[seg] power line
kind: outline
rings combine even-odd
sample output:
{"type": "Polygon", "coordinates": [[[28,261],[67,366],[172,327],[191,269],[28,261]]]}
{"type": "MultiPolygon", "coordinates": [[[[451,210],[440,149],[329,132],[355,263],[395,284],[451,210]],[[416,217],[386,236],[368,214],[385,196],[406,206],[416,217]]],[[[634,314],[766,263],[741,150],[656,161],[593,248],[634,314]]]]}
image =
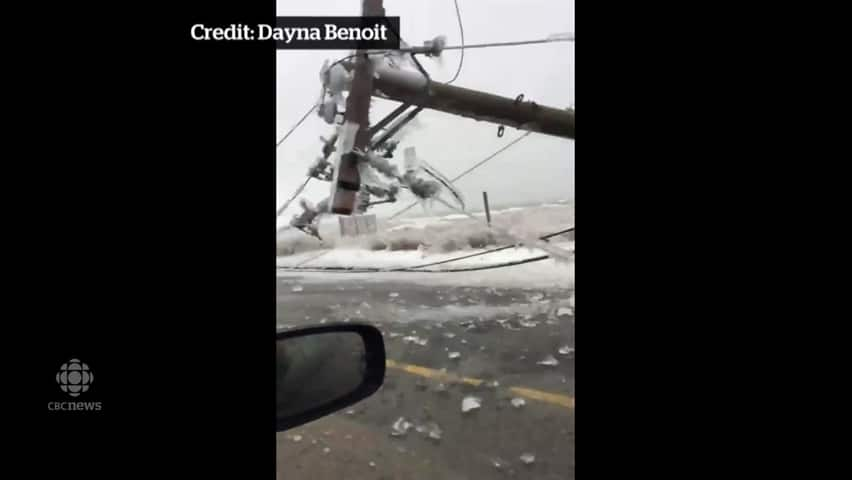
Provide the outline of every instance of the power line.
{"type": "Polygon", "coordinates": [[[454,0],[455,8],[457,16],[459,27],[462,46],[461,52],[461,56],[456,73],[455,74],[452,79],[445,83],[449,84],[453,83],[457,78],[461,71],[464,59],[464,34],[463,25],[461,17],[459,10],[458,1],[454,0]]]}
{"type": "Polygon", "coordinates": [[[312,177],[308,176],[303,183],[291,196],[277,212],[277,216],[280,216],[287,208],[290,204],[304,189],[312,177]]]}
{"type": "MultiPolygon", "coordinates": [[[[331,251],[330,249],[322,252],[317,255],[303,261],[299,263],[295,266],[291,268],[302,268],[303,265],[322,256],[323,256],[330,252],[331,251]]],[[[303,267],[306,268],[311,268],[309,267],[303,267]]]]}
{"type": "Polygon", "coordinates": [[[572,34],[570,37],[566,36],[564,37],[522,41],[500,42],[495,42],[480,44],[467,45],[449,46],[445,46],[442,50],[470,49],[502,47],[527,45],[564,42],[574,42],[574,38],[572,34]]]}
{"type": "MultiPolygon", "coordinates": [[[[454,257],[449,259],[413,266],[404,268],[407,269],[418,269],[453,262],[461,260],[497,252],[516,247],[516,245],[505,245],[505,246],[493,248],[485,251],[466,255],[459,257],[454,257]]],[[[550,238],[574,231],[575,227],[573,226],[566,229],[540,237],[538,238],[545,241],[550,238]]],[[[391,272],[395,270],[387,270],[391,272]]]]}
{"type": "MultiPolygon", "coordinates": [[[[574,34],[558,34],[542,39],[527,40],[521,41],[495,42],[467,45],[465,44],[442,47],[441,51],[452,50],[460,50],[488,48],[494,48],[540,44],[566,42],[575,42],[574,34]]],[[[417,54],[426,52],[423,46],[417,46],[415,47],[408,47],[390,50],[379,50],[348,55],[336,61],[329,66],[330,67],[360,55],[385,55],[389,53],[410,53],[417,54]]]]}
{"type": "MultiPolygon", "coordinates": [[[[518,265],[548,259],[551,255],[545,255],[481,266],[462,267],[453,269],[425,270],[419,270],[425,267],[448,263],[496,252],[515,247],[515,245],[508,245],[484,251],[443,260],[409,267],[391,269],[374,267],[303,267],[304,264],[330,252],[330,249],[292,266],[277,266],[278,270],[296,270],[301,271],[347,273],[378,273],[401,272],[447,273],[483,270],[518,265]]],[[[539,237],[542,241],[550,238],[574,231],[576,227],[572,226],[566,229],[539,237]]]]}
{"type": "MultiPolygon", "coordinates": [[[[478,221],[492,229],[510,238],[514,238],[517,243],[521,244],[526,242],[512,234],[508,230],[501,228],[496,225],[489,225],[482,219],[476,217],[466,210],[455,207],[438,196],[435,196],[435,200],[440,202],[452,210],[456,211],[476,221],[478,221]]],[[[541,243],[538,241],[531,243],[547,253],[556,258],[566,259],[570,253],[554,246],[541,243]]]]}
{"type": "Polygon", "coordinates": [[[316,273],[322,272],[335,273],[374,273],[391,272],[395,273],[399,272],[408,273],[451,273],[477,271],[509,267],[549,259],[550,255],[542,255],[534,257],[488,265],[434,270],[415,270],[409,269],[389,270],[385,270],[377,268],[338,267],[276,267],[280,270],[302,271],[316,273]]]}
{"type": "MultiPolygon", "coordinates": [[[[512,146],[533,133],[534,132],[528,131],[507,144],[495,152],[458,175],[450,180],[451,182],[455,182],[466,175],[495,157],[512,146]]],[[[397,212],[388,218],[388,220],[392,220],[403,213],[409,210],[418,204],[418,202],[413,202],[412,204],[397,212]]]]}
{"type": "Polygon", "coordinates": [[[281,140],[276,143],[276,148],[282,144],[304,121],[317,107],[316,102],[303,116],[298,122],[297,124],[293,126],[281,140]]]}

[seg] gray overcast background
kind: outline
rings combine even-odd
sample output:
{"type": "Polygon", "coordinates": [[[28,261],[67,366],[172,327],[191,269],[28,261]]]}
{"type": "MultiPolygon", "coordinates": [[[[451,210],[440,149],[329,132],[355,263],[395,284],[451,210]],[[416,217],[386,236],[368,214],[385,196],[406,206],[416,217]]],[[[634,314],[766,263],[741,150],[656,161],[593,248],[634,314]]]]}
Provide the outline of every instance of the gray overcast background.
{"type": "MultiPolygon", "coordinates": [[[[487,189],[492,205],[574,199],[574,141],[540,134],[533,134],[456,183],[471,210],[481,209],[481,192],[487,189]]],[[[574,105],[574,42],[471,50],[466,51],[462,71],[454,84],[513,98],[522,92],[527,100],[558,108],[574,105]]],[[[394,160],[401,166],[404,147],[415,146],[419,155],[451,179],[524,132],[507,127],[503,138],[497,138],[497,125],[431,111],[425,109],[405,132],[394,160]]],[[[574,0],[458,0],[467,44],[544,38],[555,33],[574,32],[574,0]]],[[[324,50],[278,50],[277,55],[277,130],[279,140],[318,98],[321,90],[319,71],[325,59],[335,60],[351,52],[324,50]]],[[[407,43],[417,45],[438,35],[446,35],[448,46],[461,44],[453,0],[412,1],[408,0],[384,0],[386,15],[401,17],[401,34],[407,43]]],[[[281,205],[304,180],[309,165],[320,153],[320,134],[327,138],[334,130],[314,113],[277,149],[277,206],[281,205]]],[[[360,14],[361,0],[333,0],[314,2],[277,1],[277,16],[335,16],[360,14]]],[[[448,81],[455,73],[460,55],[459,51],[444,52],[442,64],[428,58],[420,60],[435,81],[448,81]]],[[[312,180],[301,196],[315,203],[329,194],[329,183],[312,180]]],[[[397,106],[396,102],[373,99],[370,118],[373,123],[397,106]]],[[[410,194],[404,193],[396,204],[382,205],[370,211],[380,216],[391,214],[413,201],[410,194]]],[[[279,225],[284,224],[300,209],[295,201],[279,219],[279,225]]],[[[422,213],[422,209],[414,208],[409,213],[422,213]]]]}

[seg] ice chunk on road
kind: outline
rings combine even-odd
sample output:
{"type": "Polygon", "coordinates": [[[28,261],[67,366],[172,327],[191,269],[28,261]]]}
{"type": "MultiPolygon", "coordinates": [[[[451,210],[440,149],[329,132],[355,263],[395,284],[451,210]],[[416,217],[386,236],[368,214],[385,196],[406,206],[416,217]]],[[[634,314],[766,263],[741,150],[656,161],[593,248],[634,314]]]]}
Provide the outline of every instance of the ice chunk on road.
{"type": "Polygon", "coordinates": [[[451,339],[455,337],[456,336],[454,333],[450,332],[447,332],[443,334],[446,338],[451,339]]]}
{"type": "Polygon", "coordinates": [[[425,346],[428,342],[429,341],[425,338],[421,338],[416,336],[405,336],[407,337],[403,337],[403,342],[408,343],[414,343],[421,346],[425,346]]]}
{"type": "Polygon", "coordinates": [[[527,328],[532,328],[537,326],[538,322],[526,320],[520,320],[520,325],[527,328]]]}
{"type": "Polygon", "coordinates": [[[292,293],[293,292],[301,292],[303,291],[303,287],[300,285],[296,285],[291,288],[292,293]]]}
{"type": "Polygon", "coordinates": [[[428,437],[433,440],[441,440],[442,436],[442,431],[438,425],[438,424],[434,422],[430,422],[428,425],[428,437]]]}
{"type": "Polygon", "coordinates": [[[557,311],[557,316],[569,316],[573,314],[573,309],[570,307],[560,307],[557,311]]]}
{"type": "Polygon", "coordinates": [[[563,355],[570,355],[574,353],[574,348],[566,345],[560,348],[559,348],[558,352],[563,355]]]}
{"type": "Polygon", "coordinates": [[[481,398],[472,396],[468,396],[463,399],[462,404],[462,412],[466,413],[481,407],[481,398]]]}
{"type": "Polygon", "coordinates": [[[535,460],[535,455],[531,453],[523,453],[520,457],[520,459],[523,463],[527,465],[532,464],[535,460]]]}
{"type": "Polygon", "coordinates": [[[395,298],[399,296],[399,293],[397,292],[390,292],[388,297],[395,298]]]}
{"type": "Polygon", "coordinates": [[[456,359],[460,358],[460,352],[451,352],[448,354],[448,358],[451,359],[456,359]]]}
{"type": "Polygon", "coordinates": [[[418,433],[423,434],[429,438],[433,440],[440,440],[442,436],[442,431],[436,422],[431,421],[417,426],[416,425],[415,429],[418,433]]]}
{"type": "Polygon", "coordinates": [[[323,447],[323,453],[326,454],[330,453],[331,449],[329,447],[325,447],[324,449],[323,447]]]}
{"type": "Polygon", "coordinates": [[[409,430],[413,425],[412,423],[407,421],[404,417],[399,417],[392,426],[391,436],[398,437],[405,436],[409,430]]]}
{"type": "Polygon", "coordinates": [[[302,436],[297,434],[298,435],[294,435],[291,437],[294,442],[299,442],[301,441],[303,437],[302,436]]]}
{"type": "Polygon", "coordinates": [[[507,466],[508,462],[502,459],[496,457],[491,459],[492,467],[493,465],[496,469],[501,470],[507,466]]]}
{"type": "Polygon", "coordinates": [[[370,461],[368,465],[372,468],[376,468],[376,466],[375,462],[370,461]]]}
{"type": "Polygon", "coordinates": [[[519,397],[514,397],[516,398],[512,398],[511,402],[512,406],[516,408],[520,408],[524,406],[526,402],[525,401],[524,399],[519,397]]]}
{"type": "Polygon", "coordinates": [[[536,364],[547,366],[555,366],[559,364],[558,360],[552,355],[549,355],[540,361],[536,364]]]}

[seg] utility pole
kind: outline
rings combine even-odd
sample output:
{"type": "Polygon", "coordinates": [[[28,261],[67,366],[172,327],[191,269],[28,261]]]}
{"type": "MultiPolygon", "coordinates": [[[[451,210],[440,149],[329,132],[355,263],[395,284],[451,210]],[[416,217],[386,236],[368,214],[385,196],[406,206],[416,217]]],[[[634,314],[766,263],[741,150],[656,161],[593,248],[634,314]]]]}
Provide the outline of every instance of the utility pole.
{"type": "MultiPolygon", "coordinates": [[[[373,64],[367,58],[365,50],[357,50],[358,55],[355,60],[353,77],[346,103],[346,108],[344,116],[344,124],[350,122],[358,125],[353,148],[362,151],[366,151],[370,141],[369,109],[373,90],[373,64]]],[[[355,208],[358,193],[360,189],[360,177],[357,165],[358,157],[353,151],[341,152],[339,164],[335,170],[332,186],[330,209],[333,214],[351,215],[355,208]]],[[[362,16],[384,16],[383,0],[362,0],[362,16]]]]}
{"type": "Polygon", "coordinates": [[[484,207],[488,226],[490,227],[491,225],[491,218],[489,205],[487,191],[482,191],[484,207]]]}
{"type": "MultiPolygon", "coordinates": [[[[575,139],[575,116],[573,108],[561,109],[540,105],[531,101],[524,101],[522,94],[514,99],[428,80],[421,72],[401,70],[382,66],[377,69],[378,77],[373,80],[373,95],[379,97],[419,107],[432,109],[477,120],[570,139],[575,139]]],[[[344,63],[345,68],[350,69],[354,66],[350,63],[344,63]]]]}

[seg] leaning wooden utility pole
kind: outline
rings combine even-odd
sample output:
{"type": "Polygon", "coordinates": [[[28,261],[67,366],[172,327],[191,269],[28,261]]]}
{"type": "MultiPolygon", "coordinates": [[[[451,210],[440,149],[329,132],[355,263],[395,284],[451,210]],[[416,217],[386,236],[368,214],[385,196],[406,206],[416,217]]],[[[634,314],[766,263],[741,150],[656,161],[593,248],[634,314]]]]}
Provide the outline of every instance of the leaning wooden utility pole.
{"type": "MultiPolygon", "coordinates": [[[[372,82],[374,96],[400,102],[404,104],[430,109],[505,126],[571,139],[575,138],[574,108],[561,109],[540,105],[533,101],[524,101],[523,94],[514,99],[479,91],[438,82],[432,81],[419,72],[399,69],[383,65],[376,70],[376,78],[372,82]]],[[[343,67],[350,70],[356,67],[352,62],[345,62],[343,67]]]]}
{"type": "MultiPolygon", "coordinates": [[[[358,55],[354,63],[354,69],[352,81],[346,103],[346,109],[344,115],[344,124],[349,123],[358,125],[353,147],[354,150],[366,151],[369,145],[371,135],[369,128],[369,112],[371,99],[373,92],[373,64],[367,58],[365,50],[357,50],[358,55]]],[[[342,152],[333,180],[330,207],[332,213],[346,215],[351,215],[355,208],[358,192],[360,188],[360,177],[358,169],[358,156],[351,150],[347,152],[342,152]]],[[[362,16],[369,17],[384,16],[383,0],[362,0],[362,16]]]]}
{"type": "MultiPolygon", "coordinates": [[[[538,104],[531,101],[524,101],[522,95],[514,99],[438,82],[416,82],[406,81],[393,73],[384,72],[373,82],[375,95],[384,98],[482,121],[569,139],[575,139],[575,118],[573,109],[559,109],[538,104]]],[[[403,75],[418,75],[412,72],[402,72],[403,75]]]]}

